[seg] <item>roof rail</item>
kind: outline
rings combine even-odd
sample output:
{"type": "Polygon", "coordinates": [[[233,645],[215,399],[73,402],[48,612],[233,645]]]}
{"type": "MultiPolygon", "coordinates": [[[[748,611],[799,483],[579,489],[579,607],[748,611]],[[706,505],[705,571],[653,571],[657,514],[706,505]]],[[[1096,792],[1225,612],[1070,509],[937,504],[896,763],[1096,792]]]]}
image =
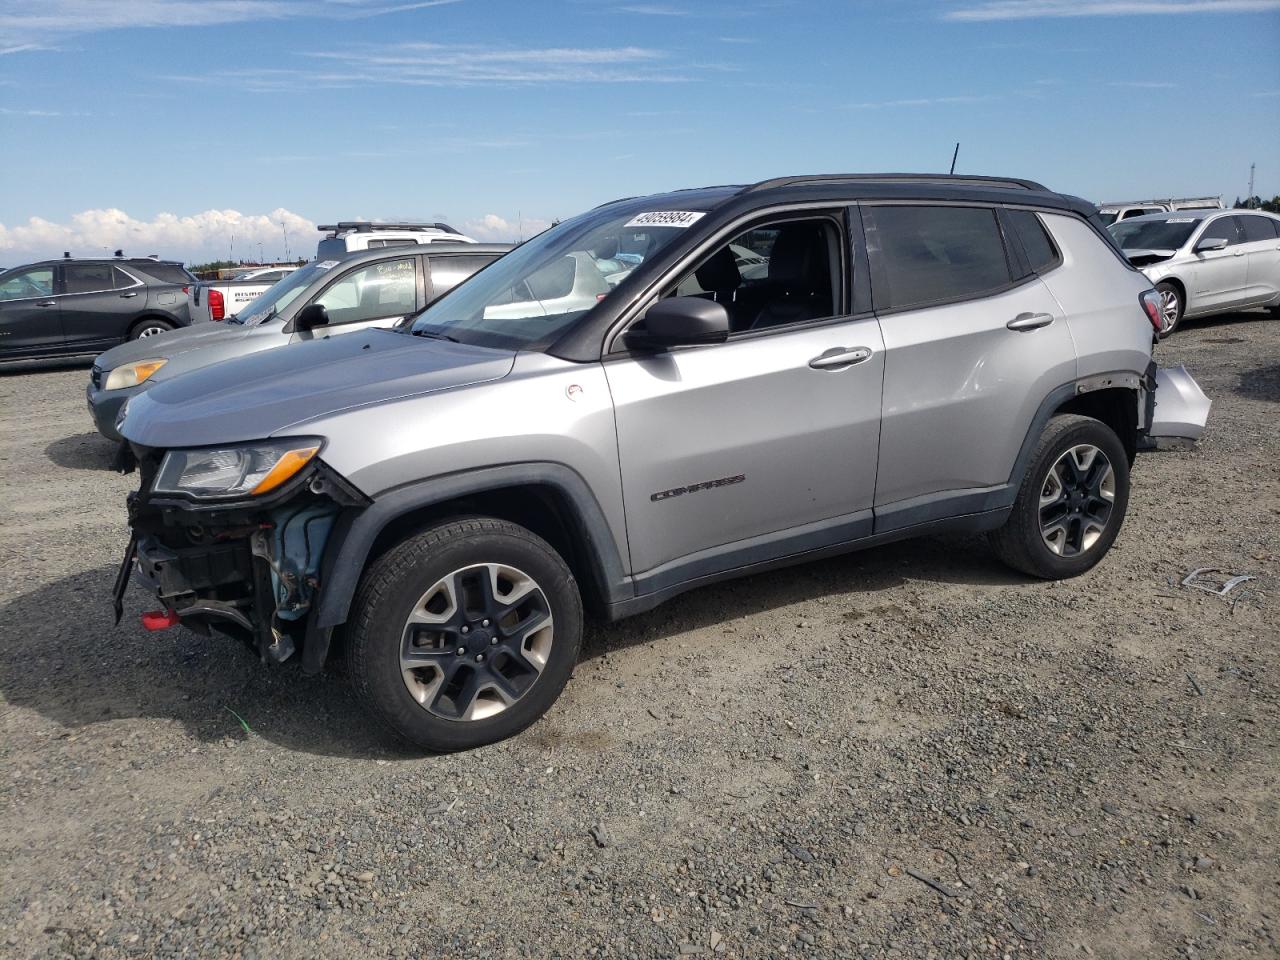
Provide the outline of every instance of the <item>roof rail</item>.
{"type": "Polygon", "coordinates": [[[782,177],[765,180],[743,188],[742,194],[797,185],[856,182],[877,183],[929,183],[997,187],[1044,191],[1048,188],[1037,182],[1026,179],[936,174],[887,173],[883,174],[835,174],[782,177]]]}
{"type": "Polygon", "coordinates": [[[415,231],[437,230],[456,234],[460,232],[446,223],[440,222],[383,222],[361,221],[341,221],[335,224],[316,226],[319,231],[331,232],[335,235],[340,232],[372,232],[378,230],[398,230],[415,231]]]}

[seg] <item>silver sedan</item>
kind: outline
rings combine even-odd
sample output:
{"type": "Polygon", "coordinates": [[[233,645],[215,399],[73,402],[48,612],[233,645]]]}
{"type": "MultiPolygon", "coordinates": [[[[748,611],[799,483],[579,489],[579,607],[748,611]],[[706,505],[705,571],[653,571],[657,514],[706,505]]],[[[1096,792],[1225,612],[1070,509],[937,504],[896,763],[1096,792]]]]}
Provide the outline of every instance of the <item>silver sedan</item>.
{"type": "Polygon", "coordinates": [[[1162,338],[1173,332],[1183,319],[1209,316],[1247,308],[1266,307],[1275,315],[1280,315],[1280,217],[1266,212],[1242,210],[1173,211],[1127,219],[1108,228],[1128,259],[1149,278],[1161,296],[1162,338]]]}

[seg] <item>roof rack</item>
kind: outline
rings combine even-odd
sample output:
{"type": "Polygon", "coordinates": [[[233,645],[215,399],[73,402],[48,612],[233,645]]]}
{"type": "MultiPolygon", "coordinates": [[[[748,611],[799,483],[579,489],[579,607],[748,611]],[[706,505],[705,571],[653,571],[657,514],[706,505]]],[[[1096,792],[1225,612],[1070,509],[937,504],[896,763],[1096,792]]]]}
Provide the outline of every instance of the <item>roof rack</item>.
{"type": "Polygon", "coordinates": [[[888,173],[884,174],[838,174],[783,177],[766,180],[744,187],[741,193],[747,193],[798,185],[855,182],[895,183],[928,183],[996,187],[1043,191],[1049,189],[1040,183],[1026,179],[933,174],[888,173]]]}
{"type": "Polygon", "coordinates": [[[455,234],[459,233],[454,227],[442,222],[382,222],[360,221],[341,221],[335,224],[317,226],[317,230],[331,232],[335,236],[340,232],[353,232],[364,233],[382,230],[424,231],[441,231],[455,234]]]}

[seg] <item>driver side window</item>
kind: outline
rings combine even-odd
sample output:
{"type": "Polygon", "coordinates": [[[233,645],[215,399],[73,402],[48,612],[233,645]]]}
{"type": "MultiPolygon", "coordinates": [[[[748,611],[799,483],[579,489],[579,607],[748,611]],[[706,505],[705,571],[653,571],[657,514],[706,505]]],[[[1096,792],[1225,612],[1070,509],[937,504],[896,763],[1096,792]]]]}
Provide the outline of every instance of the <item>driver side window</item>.
{"type": "Polygon", "coordinates": [[[842,312],[842,285],[841,232],[836,222],[827,216],[769,222],[746,230],[702,259],[700,263],[664,292],[663,296],[697,297],[721,303],[729,314],[730,335],[799,324],[834,316],[842,312]]]}
{"type": "Polygon", "coordinates": [[[0,301],[52,296],[53,292],[53,267],[37,267],[10,276],[0,286],[0,301]]]}
{"type": "Polygon", "coordinates": [[[416,302],[417,276],[415,258],[408,257],[402,259],[378,262],[354,270],[327,288],[315,302],[325,307],[330,319],[330,324],[345,324],[406,315],[414,311],[416,302]]]}

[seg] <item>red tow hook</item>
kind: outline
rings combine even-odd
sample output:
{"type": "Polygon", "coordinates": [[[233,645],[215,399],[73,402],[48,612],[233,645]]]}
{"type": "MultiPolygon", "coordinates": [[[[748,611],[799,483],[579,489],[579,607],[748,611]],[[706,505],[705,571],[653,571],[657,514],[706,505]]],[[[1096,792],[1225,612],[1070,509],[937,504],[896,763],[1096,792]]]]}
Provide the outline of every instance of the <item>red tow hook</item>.
{"type": "Polygon", "coordinates": [[[174,610],[160,610],[143,613],[141,617],[141,624],[145,630],[154,632],[164,630],[176,625],[181,621],[179,616],[174,610]]]}

